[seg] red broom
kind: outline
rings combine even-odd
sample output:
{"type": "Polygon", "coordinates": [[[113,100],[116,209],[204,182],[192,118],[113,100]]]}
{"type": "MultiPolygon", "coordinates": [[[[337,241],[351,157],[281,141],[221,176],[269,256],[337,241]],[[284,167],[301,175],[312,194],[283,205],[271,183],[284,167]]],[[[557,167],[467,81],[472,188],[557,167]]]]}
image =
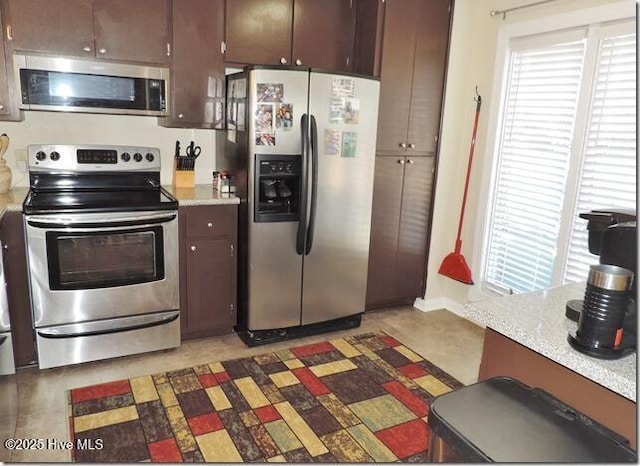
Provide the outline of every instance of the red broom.
{"type": "Polygon", "coordinates": [[[477,103],[468,163],[464,191],[454,252],[449,253],[444,259],[439,269],[438,273],[466,284],[473,285],[472,273],[464,257],[461,253],[462,242],[461,235],[469,184],[476,137],[480,111],[482,100],[476,89],[477,99],[474,99],[477,103]]]}

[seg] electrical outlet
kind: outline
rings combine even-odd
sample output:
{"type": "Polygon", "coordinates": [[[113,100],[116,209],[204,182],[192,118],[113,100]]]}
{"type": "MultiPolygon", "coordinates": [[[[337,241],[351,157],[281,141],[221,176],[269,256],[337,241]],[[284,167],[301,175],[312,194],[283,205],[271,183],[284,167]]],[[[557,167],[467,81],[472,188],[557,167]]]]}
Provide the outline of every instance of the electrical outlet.
{"type": "Polygon", "coordinates": [[[26,162],[28,157],[26,149],[16,149],[15,152],[16,161],[19,162],[26,162]]]}

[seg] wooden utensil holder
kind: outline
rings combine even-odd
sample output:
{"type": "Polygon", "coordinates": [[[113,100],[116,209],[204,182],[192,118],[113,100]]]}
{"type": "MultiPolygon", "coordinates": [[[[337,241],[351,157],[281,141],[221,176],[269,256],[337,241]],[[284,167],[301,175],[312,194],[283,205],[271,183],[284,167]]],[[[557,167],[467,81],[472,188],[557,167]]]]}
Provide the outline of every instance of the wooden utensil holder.
{"type": "Polygon", "coordinates": [[[195,185],[195,170],[178,170],[177,165],[178,161],[174,159],[173,174],[173,185],[177,188],[193,188],[195,185]]]}

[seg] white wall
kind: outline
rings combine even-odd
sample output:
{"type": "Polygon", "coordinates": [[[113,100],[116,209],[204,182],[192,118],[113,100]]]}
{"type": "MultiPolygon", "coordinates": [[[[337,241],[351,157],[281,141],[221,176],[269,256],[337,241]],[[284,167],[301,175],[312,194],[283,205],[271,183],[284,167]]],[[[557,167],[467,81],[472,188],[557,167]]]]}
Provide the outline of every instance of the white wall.
{"type": "Polygon", "coordinates": [[[490,16],[489,11],[506,9],[537,2],[535,0],[455,0],[455,6],[443,120],[437,184],[436,189],[425,301],[420,303],[420,307],[427,309],[437,308],[437,303],[447,302],[458,305],[468,302],[471,287],[436,273],[444,257],[454,249],[476,105],[473,99],[476,84],[483,99],[462,236],[462,252],[474,273],[474,280],[478,280],[477,273],[480,265],[474,256],[478,256],[476,240],[479,217],[487,207],[480,198],[481,188],[489,182],[490,173],[483,172],[487,158],[492,156],[493,147],[486,147],[488,118],[490,108],[499,95],[492,95],[498,32],[501,25],[540,18],[553,23],[554,15],[612,3],[616,0],[561,0],[509,13],[503,22],[502,16],[490,16]]]}
{"type": "Polygon", "coordinates": [[[5,159],[13,174],[12,187],[28,187],[28,173],[16,169],[16,150],[25,149],[30,144],[102,144],[135,145],[157,147],[161,150],[161,183],[172,184],[172,166],[176,139],[180,141],[183,152],[191,140],[202,147],[202,152],[196,163],[196,184],[211,184],[211,173],[215,166],[215,131],[165,128],[158,125],[156,117],[88,114],[53,112],[26,111],[24,122],[0,122],[0,133],[7,133],[11,140],[5,159]]]}

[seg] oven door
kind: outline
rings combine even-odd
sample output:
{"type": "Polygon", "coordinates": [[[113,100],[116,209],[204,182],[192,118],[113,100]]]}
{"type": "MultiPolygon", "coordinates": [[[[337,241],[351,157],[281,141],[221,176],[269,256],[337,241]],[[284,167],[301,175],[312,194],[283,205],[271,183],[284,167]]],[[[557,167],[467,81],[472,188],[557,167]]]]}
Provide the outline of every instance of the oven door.
{"type": "Polygon", "coordinates": [[[103,214],[92,213],[29,215],[25,219],[34,323],[36,327],[82,322],[179,309],[178,252],[178,224],[176,211],[112,213],[103,214]]]}

